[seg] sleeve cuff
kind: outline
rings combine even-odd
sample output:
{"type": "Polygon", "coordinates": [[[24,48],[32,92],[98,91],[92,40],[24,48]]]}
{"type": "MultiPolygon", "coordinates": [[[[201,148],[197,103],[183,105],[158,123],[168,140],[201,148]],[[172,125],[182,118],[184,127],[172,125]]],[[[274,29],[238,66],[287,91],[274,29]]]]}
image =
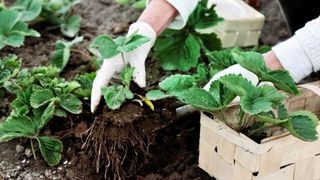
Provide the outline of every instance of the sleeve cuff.
{"type": "MultiPolygon", "coordinates": [[[[196,7],[199,1],[197,0],[167,0],[167,2],[171,4],[178,12],[179,14],[174,20],[168,27],[168,28],[178,30],[184,28],[187,23],[189,17],[196,7]]],[[[151,0],[147,0],[147,5],[148,5],[151,0]]]]}
{"type": "Polygon", "coordinates": [[[302,46],[300,42],[296,36],[293,36],[293,37],[279,44],[272,48],[277,57],[284,68],[289,71],[296,83],[297,82],[298,82],[313,72],[313,66],[302,46]]]}

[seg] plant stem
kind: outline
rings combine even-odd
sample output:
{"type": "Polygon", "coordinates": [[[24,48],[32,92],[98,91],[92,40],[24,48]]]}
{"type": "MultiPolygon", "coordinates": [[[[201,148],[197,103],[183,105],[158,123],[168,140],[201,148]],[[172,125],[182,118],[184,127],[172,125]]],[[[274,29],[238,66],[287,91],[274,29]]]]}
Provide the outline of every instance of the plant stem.
{"type": "Polygon", "coordinates": [[[126,65],[126,61],[125,60],[124,55],[125,54],[121,53],[122,60],[124,64],[125,65],[126,65]]]}
{"type": "Polygon", "coordinates": [[[31,138],[30,140],[31,144],[31,148],[33,155],[34,159],[37,160],[34,148],[33,144],[33,140],[31,138]]]}
{"type": "Polygon", "coordinates": [[[271,123],[275,125],[282,124],[288,122],[288,119],[283,119],[283,120],[271,118],[266,116],[260,115],[256,115],[256,117],[264,122],[269,123],[271,123]]]}
{"type": "Polygon", "coordinates": [[[263,130],[264,129],[275,127],[278,125],[273,125],[265,126],[267,125],[263,126],[254,130],[253,129],[250,133],[246,134],[249,136],[247,137],[250,137],[259,132],[263,130]]]}

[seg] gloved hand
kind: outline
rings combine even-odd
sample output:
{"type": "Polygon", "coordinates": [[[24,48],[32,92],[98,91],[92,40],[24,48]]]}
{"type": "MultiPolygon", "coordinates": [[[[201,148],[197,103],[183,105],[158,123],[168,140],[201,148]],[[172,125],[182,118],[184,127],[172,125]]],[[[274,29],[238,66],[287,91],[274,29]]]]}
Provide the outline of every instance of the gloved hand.
{"type": "MultiPolygon", "coordinates": [[[[133,80],[141,87],[146,87],[146,82],[145,61],[150,50],[154,44],[156,37],[156,33],[151,26],[146,23],[142,22],[136,22],[130,26],[127,36],[129,36],[133,33],[138,30],[138,34],[140,34],[150,38],[150,41],[146,43],[134,50],[130,52],[124,54],[124,59],[130,66],[135,68],[133,75],[133,80]]],[[[113,76],[119,73],[124,69],[125,65],[122,59],[121,54],[116,56],[109,59],[105,59],[101,68],[97,73],[96,78],[94,79],[91,96],[91,112],[94,113],[100,101],[102,95],[101,90],[102,87],[107,86],[109,82],[113,76]]]]}
{"type": "MultiPolygon", "coordinates": [[[[207,91],[209,91],[212,82],[213,82],[223,76],[230,74],[242,75],[245,78],[252,82],[253,85],[256,86],[258,85],[259,81],[258,77],[253,73],[244,68],[238,64],[235,64],[224,70],[214,75],[211,80],[207,83],[203,89],[207,91]]],[[[231,103],[232,104],[240,102],[240,97],[236,97],[231,103]]]]}

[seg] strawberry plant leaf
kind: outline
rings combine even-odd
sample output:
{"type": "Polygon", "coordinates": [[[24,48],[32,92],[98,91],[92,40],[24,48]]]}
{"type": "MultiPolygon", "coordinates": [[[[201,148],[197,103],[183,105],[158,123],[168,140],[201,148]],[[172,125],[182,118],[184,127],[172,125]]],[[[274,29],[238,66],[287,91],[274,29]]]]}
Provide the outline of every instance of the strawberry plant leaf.
{"type": "Polygon", "coordinates": [[[318,138],[315,121],[319,121],[318,120],[316,117],[316,116],[309,112],[306,113],[302,112],[296,112],[296,114],[289,115],[288,122],[282,125],[287,128],[290,133],[294,136],[305,141],[316,141],[318,138]]]}
{"type": "Polygon", "coordinates": [[[192,76],[188,75],[173,75],[160,82],[159,85],[161,88],[162,89],[169,92],[169,93],[173,92],[177,92],[188,89],[195,86],[196,85],[195,80],[192,76]]]}
{"type": "Polygon", "coordinates": [[[108,107],[113,110],[120,108],[121,105],[125,102],[126,98],[123,91],[124,87],[120,85],[112,85],[114,86],[107,87],[103,87],[101,90],[102,93],[106,102],[108,107]]]}
{"type": "Polygon", "coordinates": [[[70,58],[71,50],[75,45],[83,41],[83,37],[81,36],[76,38],[70,42],[66,42],[58,40],[56,43],[56,51],[54,51],[54,52],[51,59],[51,64],[55,66],[61,70],[61,71],[65,68],[68,63],[70,58]]]}
{"type": "Polygon", "coordinates": [[[80,114],[82,111],[82,103],[75,95],[71,94],[68,94],[60,96],[60,106],[64,109],[73,114],[80,114]]]}
{"type": "Polygon", "coordinates": [[[89,46],[89,49],[94,55],[98,57],[102,57],[105,59],[107,59],[115,56],[119,54],[121,52],[117,49],[118,47],[118,46],[110,37],[105,35],[100,35],[102,36],[98,36],[89,46]]]}
{"type": "Polygon", "coordinates": [[[74,15],[67,19],[65,23],[61,24],[60,29],[61,27],[61,31],[65,36],[70,37],[75,37],[78,33],[80,29],[81,20],[81,16],[79,15],[74,15]]]}
{"type": "Polygon", "coordinates": [[[229,89],[239,96],[243,96],[247,94],[249,94],[253,92],[254,88],[253,84],[248,80],[240,75],[230,74],[232,75],[227,75],[222,77],[219,79],[217,80],[219,81],[223,84],[229,89]]]}
{"type": "Polygon", "coordinates": [[[137,35],[132,36],[129,41],[126,42],[123,46],[119,46],[118,49],[121,52],[129,52],[134,50],[140,46],[150,41],[150,37],[149,39],[148,37],[136,34],[137,35]]]}
{"type": "Polygon", "coordinates": [[[14,55],[10,55],[2,59],[0,59],[0,86],[2,86],[4,82],[9,80],[11,78],[17,75],[19,72],[21,65],[21,60],[19,59],[14,55]]]}
{"type": "Polygon", "coordinates": [[[54,115],[60,117],[67,117],[67,112],[65,110],[58,108],[57,107],[54,111],[54,115]]]}
{"type": "Polygon", "coordinates": [[[95,79],[96,75],[96,73],[92,72],[94,73],[87,73],[83,75],[80,75],[76,76],[76,81],[82,86],[74,92],[79,97],[88,97],[88,99],[91,95],[91,91],[94,79],[95,79]]]}
{"type": "Polygon", "coordinates": [[[254,52],[241,52],[237,50],[233,50],[232,52],[233,58],[234,56],[235,61],[243,67],[254,73],[259,77],[261,81],[267,81],[271,82],[278,88],[292,94],[298,95],[299,93],[294,81],[287,71],[285,70],[278,70],[272,71],[265,65],[263,57],[261,54],[254,52]]]}
{"type": "Polygon", "coordinates": [[[42,0],[17,0],[13,6],[9,8],[18,11],[21,15],[20,20],[23,21],[31,21],[37,18],[40,14],[42,10],[42,0]]]}
{"type": "Polygon", "coordinates": [[[224,20],[218,16],[215,10],[215,5],[213,5],[208,8],[208,0],[201,0],[198,4],[198,5],[194,11],[190,16],[188,20],[187,26],[191,26],[195,28],[196,29],[201,29],[208,28],[214,26],[220,22],[224,20]]]}
{"type": "Polygon", "coordinates": [[[157,100],[164,99],[170,96],[166,94],[162,91],[160,90],[152,90],[150,91],[146,94],[146,98],[150,100],[155,100],[153,101],[157,100]]]}
{"type": "Polygon", "coordinates": [[[280,119],[285,119],[288,115],[288,114],[287,110],[283,104],[282,104],[280,105],[279,106],[277,109],[278,117],[280,119]]]}
{"type": "Polygon", "coordinates": [[[55,108],[55,101],[51,101],[50,103],[42,113],[41,118],[39,122],[38,127],[37,127],[39,131],[52,119],[54,114],[55,108]]]}
{"type": "Polygon", "coordinates": [[[203,89],[194,87],[192,87],[188,89],[180,92],[175,92],[171,94],[176,97],[179,100],[184,103],[189,104],[197,108],[199,108],[203,110],[212,111],[216,110],[219,106],[217,102],[213,96],[208,92],[203,89]]]}
{"type": "Polygon", "coordinates": [[[4,122],[0,123],[0,142],[7,142],[13,139],[21,137],[32,137],[36,132],[36,127],[32,120],[28,117],[24,115],[20,115],[16,113],[12,112],[11,114],[4,122]]]}
{"type": "Polygon", "coordinates": [[[49,89],[45,89],[43,90],[37,91],[32,94],[30,99],[30,103],[33,108],[38,108],[49,103],[49,102],[54,100],[52,99],[56,97],[55,96],[53,92],[49,89]]]}
{"type": "Polygon", "coordinates": [[[243,110],[251,115],[254,115],[263,112],[269,112],[272,108],[272,102],[268,101],[266,98],[262,97],[253,97],[246,95],[242,97],[240,101],[240,105],[243,110]]]}
{"type": "Polygon", "coordinates": [[[215,69],[218,72],[227,68],[235,64],[237,64],[236,63],[230,51],[228,50],[225,50],[221,51],[213,51],[209,53],[207,53],[207,57],[208,57],[210,61],[210,65],[209,65],[211,69],[215,69]]]}
{"type": "Polygon", "coordinates": [[[220,107],[225,107],[237,96],[234,92],[229,89],[219,81],[215,81],[211,83],[210,87],[209,92],[215,99],[219,106],[220,107]]]}
{"type": "Polygon", "coordinates": [[[135,69],[136,68],[130,67],[125,67],[125,69],[120,73],[121,81],[122,79],[122,84],[126,86],[127,87],[131,86],[130,85],[130,81],[131,83],[133,73],[135,69]]]}
{"type": "Polygon", "coordinates": [[[42,155],[48,164],[49,166],[53,166],[58,165],[61,159],[61,153],[63,149],[63,147],[62,142],[56,139],[49,137],[43,136],[45,137],[38,137],[37,140],[39,144],[40,151],[42,155]]]}
{"type": "Polygon", "coordinates": [[[185,36],[178,32],[176,37],[161,37],[156,41],[155,48],[155,55],[161,64],[162,67],[166,70],[176,70],[187,71],[194,67],[198,64],[198,60],[201,54],[200,53],[201,48],[198,39],[194,35],[190,34],[185,36]],[[170,40],[167,39],[170,38],[170,40]]]}
{"type": "Polygon", "coordinates": [[[198,64],[196,73],[192,75],[197,83],[205,83],[209,81],[209,70],[205,64],[198,64]]]}

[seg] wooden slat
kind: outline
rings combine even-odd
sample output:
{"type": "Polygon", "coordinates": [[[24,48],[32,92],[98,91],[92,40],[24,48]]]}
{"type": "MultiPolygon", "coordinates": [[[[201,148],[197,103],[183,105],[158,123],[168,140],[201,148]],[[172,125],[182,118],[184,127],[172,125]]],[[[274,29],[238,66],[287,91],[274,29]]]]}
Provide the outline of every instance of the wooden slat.
{"type": "MultiPolygon", "coordinates": [[[[263,176],[262,177],[259,173],[257,177],[253,177],[253,180],[293,180],[294,172],[294,165],[290,165],[292,166],[288,166],[274,173],[263,176]]],[[[305,180],[307,180],[306,178],[305,180]]]]}
{"type": "Polygon", "coordinates": [[[312,157],[301,161],[296,162],[295,165],[294,180],[316,180],[318,179],[314,179],[315,175],[315,156],[312,157]]]}

